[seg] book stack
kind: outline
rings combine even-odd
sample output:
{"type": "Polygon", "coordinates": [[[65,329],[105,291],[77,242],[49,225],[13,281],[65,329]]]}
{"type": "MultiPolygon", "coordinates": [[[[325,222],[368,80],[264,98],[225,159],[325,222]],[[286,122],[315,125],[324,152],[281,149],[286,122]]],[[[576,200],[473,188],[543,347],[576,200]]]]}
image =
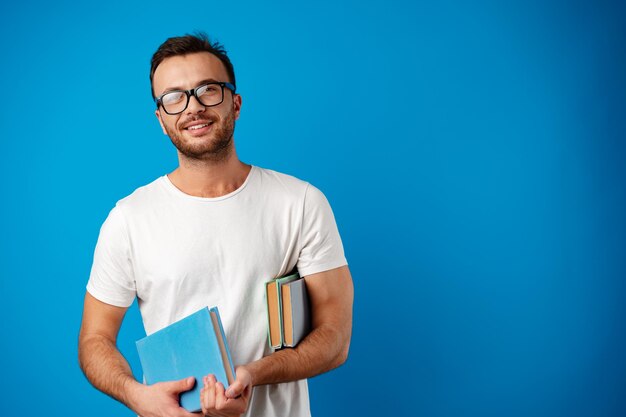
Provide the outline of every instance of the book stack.
{"type": "Polygon", "coordinates": [[[275,350],[287,347],[294,347],[311,331],[311,319],[310,304],[304,278],[300,277],[297,272],[288,276],[277,278],[266,283],[266,295],[268,318],[268,339],[270,347],[275,350]]]}

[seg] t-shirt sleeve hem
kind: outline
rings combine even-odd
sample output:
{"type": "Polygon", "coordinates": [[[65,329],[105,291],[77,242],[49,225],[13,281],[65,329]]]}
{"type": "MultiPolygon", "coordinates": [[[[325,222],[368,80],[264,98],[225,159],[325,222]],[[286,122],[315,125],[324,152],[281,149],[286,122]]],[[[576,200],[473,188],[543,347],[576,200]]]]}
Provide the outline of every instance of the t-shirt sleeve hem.
{"type": "Polygon", "coordinates": [[[329,262],[326,263],[313,265],[303,268],[298,267],[298,271],[300,276],[304,277],[310,275],[334,269],[348,264],[346,258],[344,258],[329,262]]]}
{"type": "Polygon", "coordinates": [[[90,295],[102,302],[118,307],[124,307],[124,308],[128,307],[133,304],[134,296],[130,301],[119,298],[112,297],[103,293],[95,288],[91,285],[87,284],[87,290],[90,295]]]}

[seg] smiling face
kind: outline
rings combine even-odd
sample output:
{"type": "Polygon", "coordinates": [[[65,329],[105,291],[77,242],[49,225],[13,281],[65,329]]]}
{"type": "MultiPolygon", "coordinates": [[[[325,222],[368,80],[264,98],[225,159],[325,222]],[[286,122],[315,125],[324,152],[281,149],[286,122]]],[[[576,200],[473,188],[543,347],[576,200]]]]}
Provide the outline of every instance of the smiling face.
{"type": "MultiPolygon", "coordinates": [[[[194,96],[190,97],[187,108],[181,113],[174,115],[169,115],[159,106],[155,113],[163,130],[164,134],[168,135],[180,154],[190,159],[205,160],[221,160],[225,158],[233,147],[233,137],[235,122],[239,117],[241,105],[241,97],[224,87],[224,98],[222,103],[216,106],[207,107],[198,102],[194,96]]],[[[226,82],[230,81],[224,66],[218,58],[209,52],[199,52],[190,54],[171,57],[164,59],[154,72],[153,84],[155,95],[159,96],[166,92],[174,90],[189,90],[207,82],[215,81],[220,82],[226,82]]]]}

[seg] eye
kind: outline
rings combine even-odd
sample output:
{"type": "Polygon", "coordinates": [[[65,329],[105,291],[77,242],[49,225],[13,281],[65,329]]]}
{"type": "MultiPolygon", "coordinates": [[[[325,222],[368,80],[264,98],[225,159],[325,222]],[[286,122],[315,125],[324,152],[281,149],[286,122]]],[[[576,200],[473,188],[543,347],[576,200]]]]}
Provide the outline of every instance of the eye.
{"type": "Polygon", "coordinates": [[[163,105],[169,105],[178,103],[182,102],[186,95],[182,92],[172,92],[164,95],[161,99],[163,105]]]}
{"type": "Polygon", "coordinates": [[[207,85],[200,87],[197,91],[197,95],[200,96],[210,96],[219,94],[221,90],[220,86],[216,84],[207,84],[207,85]]]}

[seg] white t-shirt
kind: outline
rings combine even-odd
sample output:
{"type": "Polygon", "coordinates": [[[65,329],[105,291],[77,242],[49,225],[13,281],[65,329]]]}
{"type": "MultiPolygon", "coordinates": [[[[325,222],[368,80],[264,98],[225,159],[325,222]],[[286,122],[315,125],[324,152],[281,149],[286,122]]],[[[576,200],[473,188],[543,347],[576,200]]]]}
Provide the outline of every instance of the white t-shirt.
{"type": "MultiPolygon", "coordinates": [[[[253,166],[243,185],[233,192],[217,198],[205,198],[188,195],[176,188],[165,175],[138,189],[115,205],[101,228],[87,289],[90,294],[102,302],[128,308],[137,297],[145,329],[148,335],[206,306],[218,306],[235,366],[248,363],[272,353],[267,341],[267,321],[264,282],[286,274],[296,267],[302,277],[339,267],[347,264],[332,210],[325,197],[316,187],[291,176],[253,166]]],[[[307,381],[300,381],[255,387],[246,416],[310,416],[307,381]]]]}

